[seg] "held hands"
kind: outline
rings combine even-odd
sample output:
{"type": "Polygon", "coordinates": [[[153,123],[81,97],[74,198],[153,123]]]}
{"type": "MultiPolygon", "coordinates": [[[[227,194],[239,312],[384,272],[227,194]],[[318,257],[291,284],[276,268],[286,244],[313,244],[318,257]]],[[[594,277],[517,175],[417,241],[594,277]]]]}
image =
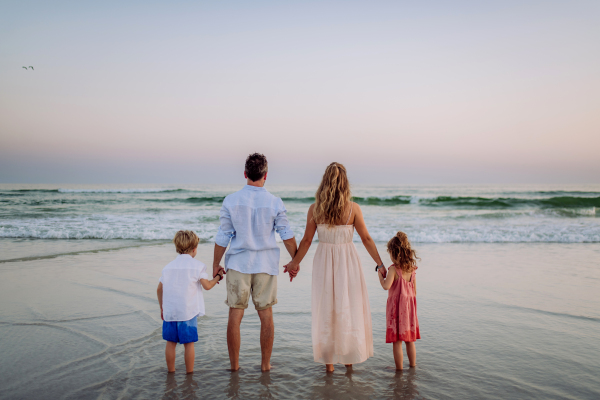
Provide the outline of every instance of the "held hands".
{"type": "Polygon", "coordinates": [[[291,262],[284,266],[284,273],[289,273],[290,277],[290,282],[294,281],[293,280],[297,275],[300,269],[300,265],[298,264],[294,264],[292,260],[291,262]]]}
{"type": "Polygon", "coordinates": [[[221,278],[217,283],[217,284],[223,279],[225,274],[226,274],[225,269],[219,265],[215,266],[213,266],[213,278],[217,277],[218,274],[221,278]]]}
{"type": "Polygon", "coordinates": [[[385,267],[386,266],[382,266],[382,267],[378,269],[378,273],[382,276],[381,277],[385,279],[386,275],[387,275],[387,271],[385,267]]]}

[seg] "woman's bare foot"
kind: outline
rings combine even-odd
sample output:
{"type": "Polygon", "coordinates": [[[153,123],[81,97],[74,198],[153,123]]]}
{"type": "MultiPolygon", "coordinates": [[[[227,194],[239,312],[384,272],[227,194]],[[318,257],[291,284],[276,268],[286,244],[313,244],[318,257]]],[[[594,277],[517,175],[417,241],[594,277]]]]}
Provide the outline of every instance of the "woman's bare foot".
{"type": "Polygon", "coordinates": [[[334,365],[332,364],[326,364],[326,372],[329,373],[333,372],[334,370],[334,365]]]}
{"type": "Polygon", "coordinates": [[[345,367],[348,369],[352,369],[352,364],[345,364],[345,367]]]}

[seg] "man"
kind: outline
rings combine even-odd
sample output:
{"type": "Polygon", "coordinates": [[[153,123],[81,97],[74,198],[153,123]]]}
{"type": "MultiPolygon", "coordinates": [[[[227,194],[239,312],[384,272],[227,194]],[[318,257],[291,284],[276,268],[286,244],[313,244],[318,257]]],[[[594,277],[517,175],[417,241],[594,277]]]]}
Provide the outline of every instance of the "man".
{"type": "MultiPolygon", "coordinates": [[[[227,341],[232,372],[239,369],[240,333],[240,326],[250,295],[257,311],[261,322],[260,340],[262,357],[261,371],[269,371],[274,337],[272,306],[277,303],[277,276],[279,272],[279,261],[280,251],[275,238],[275,231],[279,234],[292,259],[297,251],[297,245],[286,215],[286,210],[281,199],[269,193],[264,187],[267,178],[268,166],[266,156],[254,152],[246,160],[244,175],[247,180],[246,186],[242,190],[225,197],[220,214],[220,226],[215,242],[213,269],[213,277],[219,272],[220,263],[228,245],[232,243],[225,257],[227,297],[226,304],[230,307],[227,331],[227,341]]],[[[297,274],[296,270],[290,272],[291,279],[297,274]]]]}

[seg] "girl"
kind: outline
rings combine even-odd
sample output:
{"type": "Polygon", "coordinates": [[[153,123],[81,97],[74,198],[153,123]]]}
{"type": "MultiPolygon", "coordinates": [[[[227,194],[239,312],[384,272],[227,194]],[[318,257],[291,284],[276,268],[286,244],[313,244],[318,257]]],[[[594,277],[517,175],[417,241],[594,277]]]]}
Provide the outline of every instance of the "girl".
{"type": "Polygon", "coordinates": [[[405,342],[410,367],[416,367],[416,354],[415,341],[420,338],[420,333],[417,315],[416,294],[417,290],[415,272],[417,268],[415,259],[419,259],[412,248],[406,234],[398,231],[396,235],[387,243],[387,250],[394,264],[389,269],[385,278],[383,270],[379,270],[379,280],[384,290],[389,290],[386,311],[386,343],[393,343],[393,350],[396,370],[403,370],[403,362],[402,341],[405,342]]]}

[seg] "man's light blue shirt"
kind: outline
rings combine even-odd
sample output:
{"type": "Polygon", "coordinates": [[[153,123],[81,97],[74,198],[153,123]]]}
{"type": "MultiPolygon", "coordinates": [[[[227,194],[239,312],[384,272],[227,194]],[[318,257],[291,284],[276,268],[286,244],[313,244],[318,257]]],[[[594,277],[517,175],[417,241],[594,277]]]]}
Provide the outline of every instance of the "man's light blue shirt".
{"type": "Polygon", "coordinates": [[[225,256],[225,268],[235,270],[245,274],[264,273],[278,276],[280,251],[275,238],[276,231],[284,241],[294,237],[286,215],[286,210],[282,200],[268,192],[265,188],[246,185],[243,189],[226,197],[220,212],[220,226],[215,241],[217,245],[224,247],[231,245],[225,256]]]}

